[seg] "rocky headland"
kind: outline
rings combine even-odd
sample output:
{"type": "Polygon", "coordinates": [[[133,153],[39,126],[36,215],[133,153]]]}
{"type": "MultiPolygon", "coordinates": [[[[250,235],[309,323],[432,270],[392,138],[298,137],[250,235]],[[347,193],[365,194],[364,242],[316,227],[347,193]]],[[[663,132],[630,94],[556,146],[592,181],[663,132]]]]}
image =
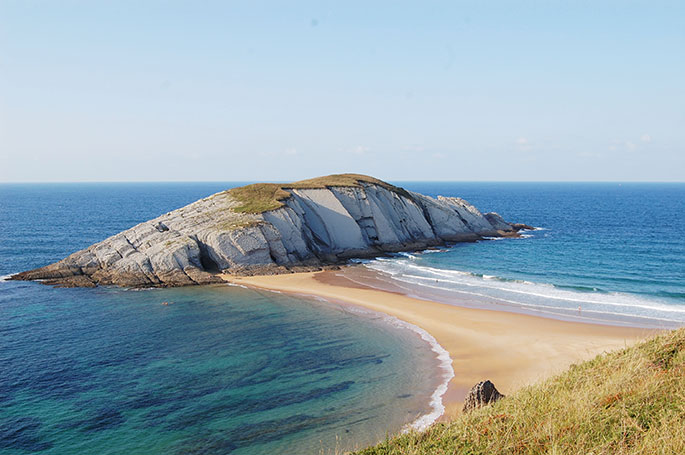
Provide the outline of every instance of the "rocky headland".
{"type": "Polygon", "coordinates": [[[400,188],[368,176],[353,174],[340,174],[287,184],[253,184],[218,193],[133,227],[47,266],[13,275],[10,280],[39,280],[47,284],[71,287],[105,285],[116,285],[129,287],[176,286],[221,282],[219,272],[243,275],[286,273],[295,271],[316,270],[342,264],[352,258],[372,257],[392,252],[418,250],[451,242],[474,241],[485,237],[516,236],[518,230],[531,228],[527,225],[506,223],[497,213],[483,214],[463,199],[440,196],[436,199],[400,188]]]}

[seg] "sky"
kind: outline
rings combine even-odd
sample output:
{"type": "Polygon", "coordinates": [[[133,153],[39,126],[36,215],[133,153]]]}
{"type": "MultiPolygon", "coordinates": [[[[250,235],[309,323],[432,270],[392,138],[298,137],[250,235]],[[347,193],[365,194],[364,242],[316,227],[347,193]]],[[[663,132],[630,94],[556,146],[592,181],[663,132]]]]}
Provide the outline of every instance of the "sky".
{"type": "Polygon", "coordinates": [[[363,2],[165,1],[0,1],[0,182],[97,181],[289,181],[332,173],[357,172],[395,181],[685,181],[685,2],[583,1],[363,2]]]}

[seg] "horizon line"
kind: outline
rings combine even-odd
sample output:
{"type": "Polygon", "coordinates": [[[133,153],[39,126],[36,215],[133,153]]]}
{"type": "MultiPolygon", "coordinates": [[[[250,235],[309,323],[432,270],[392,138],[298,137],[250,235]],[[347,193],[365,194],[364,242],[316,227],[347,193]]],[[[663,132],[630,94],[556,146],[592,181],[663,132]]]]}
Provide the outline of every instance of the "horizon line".
{"type": "MultiPolygon", "coordinates": [[[[188,184],[211,183],[242,183],[246,184],[259,183],[291,183],[298,180],[288,181],[240,180],[132,180],[128,181],[124,180],[94,180],[68,181],[53,180],[49,181],[0,181],[0,185],[25,184],[132,184],[136,183],[141,184],[160,184],[165,183],[188,184]]],[[[388,182],[405,183],[617,183],[615,184],[646,183],[683,184],[685,180],[417,180],[395,179],[381,179],[388,182]]]]}

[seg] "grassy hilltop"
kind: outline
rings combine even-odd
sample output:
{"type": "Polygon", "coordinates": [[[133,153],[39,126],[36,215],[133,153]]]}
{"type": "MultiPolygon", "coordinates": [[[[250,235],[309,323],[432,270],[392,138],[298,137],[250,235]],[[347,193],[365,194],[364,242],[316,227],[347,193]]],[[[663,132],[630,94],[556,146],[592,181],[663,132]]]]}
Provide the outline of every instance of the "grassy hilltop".
{"type": "Polygon", "coordinates": [[[685,327],[655,337],[632,347],[604,355],[572,367],[566,372],[537,385],[526,388],[492,405],[458,417],[450,423],[434,425],[424,433],[413,432],[392,438],[376,446],[356,453],[362,455],[513,454],[685,454],[685,327]]]}
{"type": "Polygon", "coordinates": [[[248,185],[228,190],[228,193],[241,204],[232,210],[241,213],[259,213],[280,208],[284,205],[282,201],[292,196],[286,189],[321,189],[331,187],[359,187],[362,183],[375,184],[408,198],[412,198],[406,190],[370,176],[349,173],[347,174],[336,174],[289,183],[280,184],[274,183],[260,183],[248,185]]]}

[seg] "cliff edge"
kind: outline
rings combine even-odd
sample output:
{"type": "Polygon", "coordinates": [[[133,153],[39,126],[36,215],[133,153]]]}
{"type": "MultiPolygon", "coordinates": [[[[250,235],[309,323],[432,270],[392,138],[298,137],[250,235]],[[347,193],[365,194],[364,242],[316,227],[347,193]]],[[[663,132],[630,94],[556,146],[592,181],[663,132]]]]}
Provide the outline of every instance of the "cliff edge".
{"type": "Polygon", "coordinates": [[[283,273],[298,270],[311,270],[342,263],[352,257],[372,257],[385,253],[421,249],[450,242],[471,241],[487,236],[515,236],[517,231],[528,226],[508,223],[495,213],[481,214],[476,208],[460,198],[444,197],[433,198],[409,191],[368,176],[353,174],[339,174],[287,184],[253,184],[218,193],[133,227],[47,266],[13,275],[13,280],[40,280],[48,284],[67,286],[117,285],[130,287],[179,286],[220,282],[217,272],[241,274],[283,273]]]}

